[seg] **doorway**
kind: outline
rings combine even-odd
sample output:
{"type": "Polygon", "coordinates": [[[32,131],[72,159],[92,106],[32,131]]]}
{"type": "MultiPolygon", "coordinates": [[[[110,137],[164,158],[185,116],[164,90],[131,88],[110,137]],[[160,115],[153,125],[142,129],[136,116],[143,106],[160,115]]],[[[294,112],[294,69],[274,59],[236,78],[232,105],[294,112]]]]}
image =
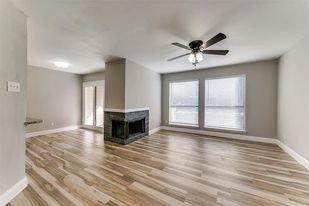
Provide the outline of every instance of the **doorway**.
{"type": "Polygon", "coordinates": [[[105,82],[103,79],[102,81],[98,81],[84,82],[83,85],[83,117],[82,119],[83,127],[103,132],[104,120],[104,106],[105,98],[104,100],[105,94],[105,82]]]}

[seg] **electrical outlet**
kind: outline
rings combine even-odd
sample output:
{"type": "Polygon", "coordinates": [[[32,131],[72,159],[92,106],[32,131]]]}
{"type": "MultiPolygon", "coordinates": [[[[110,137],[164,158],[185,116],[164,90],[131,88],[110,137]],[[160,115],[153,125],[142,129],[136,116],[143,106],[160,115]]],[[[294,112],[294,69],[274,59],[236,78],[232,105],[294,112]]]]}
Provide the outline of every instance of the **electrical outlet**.
{"type": "Polygon", "coordinates": [[[10,92],[20,92],[20,83],[18,82],[8,81],[7,84],[7,91],[10,92]]]}
{"type": "Polygon", "coordinates": [[[54,126],[54,122],[51,122],[51,126],[54,126]]]}

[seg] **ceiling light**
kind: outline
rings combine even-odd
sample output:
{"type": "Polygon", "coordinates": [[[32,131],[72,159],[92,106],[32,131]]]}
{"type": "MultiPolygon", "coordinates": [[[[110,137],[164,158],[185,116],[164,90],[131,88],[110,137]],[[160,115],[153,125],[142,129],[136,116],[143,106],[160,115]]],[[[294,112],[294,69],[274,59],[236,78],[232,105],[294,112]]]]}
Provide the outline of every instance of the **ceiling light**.
{"type": "Polygon", "coordinates": [[[54,64],[56,67],[63,68],[67,68],[71,66],[71,64],[67,62],[55,61],[54,64]]]}
{"type": "Polygon", "coordinates": [[[192,64],[196,64],[202,61],[203,60],[203,56],[201,52],[193,52],[195,53],[191,53],[188,58],[188,59],[192,64]]]}

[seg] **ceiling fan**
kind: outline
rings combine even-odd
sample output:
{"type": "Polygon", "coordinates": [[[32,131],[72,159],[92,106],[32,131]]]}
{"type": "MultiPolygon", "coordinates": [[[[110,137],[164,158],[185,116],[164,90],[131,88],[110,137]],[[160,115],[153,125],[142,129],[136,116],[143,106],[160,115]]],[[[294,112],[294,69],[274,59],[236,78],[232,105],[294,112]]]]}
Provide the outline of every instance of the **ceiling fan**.
{"type": "Polygon", "coordinates": [[[219,33],[204,43],[203,42],[202,40],[195,40],[190,42],[188,46],[182,44],[177,42],[172,43],[172,45],[191,51],[189,52],[184,54],[173,58],[168,59],[167,61],[172,61],[179,58],[189,55],[188,60],[195,66],[200,62],[203,60],[203,54],[220,55],[225,55],[230,51],[228,50],[213,50],[205,49],[225,39],[226,35],[222,33],[219,33]]]}

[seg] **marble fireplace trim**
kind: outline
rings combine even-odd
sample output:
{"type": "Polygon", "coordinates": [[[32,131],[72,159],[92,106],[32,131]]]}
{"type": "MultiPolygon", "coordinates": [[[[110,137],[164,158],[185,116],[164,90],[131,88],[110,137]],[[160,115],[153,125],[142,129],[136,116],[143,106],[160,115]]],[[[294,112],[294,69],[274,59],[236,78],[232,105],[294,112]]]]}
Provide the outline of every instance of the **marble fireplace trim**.
{"type": "Polygon", "coordinates": [[[149,110],[149,107],[145,107],[147,108],[143,108],[127,109],[119,109],[105,108],[104,111],[107,112],[111,112],[126,113],[133,112],[142,111],[149,110]]]}

